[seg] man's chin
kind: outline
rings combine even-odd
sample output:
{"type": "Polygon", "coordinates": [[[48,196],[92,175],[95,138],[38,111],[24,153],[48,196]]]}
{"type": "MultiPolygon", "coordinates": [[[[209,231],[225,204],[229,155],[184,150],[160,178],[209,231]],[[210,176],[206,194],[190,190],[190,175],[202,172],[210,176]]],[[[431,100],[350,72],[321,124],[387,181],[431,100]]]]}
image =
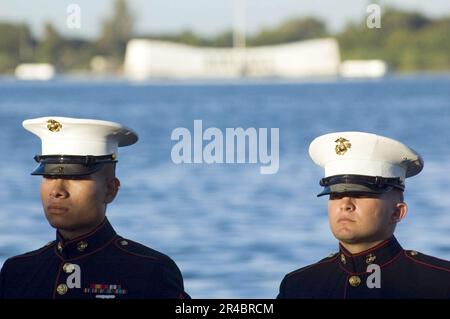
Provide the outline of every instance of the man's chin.
{"type": "Polygon", "coordinates": [[[370,236],[354,233],[346,233],[344,234],[340,233],[342,234],[334,234],[335,238],[340,242],[344,244],[352,245],[359,244],[365,244],[382,240],[384,239],[378,239],[370,236]]]}
{"type": "Polygon", "coordinates": [[[50,226],[56,229],[69,229],[73,228],[73,226],[71,222],[64,218],[62,218],[59,216],[50,216],[46,215],[47,220],[50,226]]]}
{"type": "Polygon", "coordinates": [[[356,233],[352,231],[346,230],[344,231],[342,230],[334,233],[335,238],[341,242],[348,244],[355,244],[361,241],[361,238],[356,233]]]}

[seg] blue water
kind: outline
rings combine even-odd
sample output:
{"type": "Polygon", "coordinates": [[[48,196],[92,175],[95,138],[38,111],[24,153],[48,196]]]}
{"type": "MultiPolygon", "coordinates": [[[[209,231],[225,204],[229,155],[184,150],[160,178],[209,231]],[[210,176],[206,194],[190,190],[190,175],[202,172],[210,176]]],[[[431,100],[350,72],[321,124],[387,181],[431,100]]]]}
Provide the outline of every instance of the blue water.
{"type": "Polygon", "coordinates": [[[396,235],[405,248],[414,249],[450,260],[450,133],[450,76],[409,76],[388,78],[375,81],[337,81],[303,83],[273,81],[251,82],[155,82],[138,85],[121,81],[78,81],[63,79],[43,83],[0,80],[0,116],[1,130],[0,147],[3,163],[0,167],[0,265],[7,257],[40,247],[54,238],[54,230],[48,226],[42,212],[38,191],[40,178],[28,175],[35,165],[32,157],[41,150],[38,138],[22,129],[21,123],[24,119],[50,115],[96,118],[121,122],[135,129],[141,135],[138,144],[120,150],[118,175],[123,183],[119,196],[108,208],[108,216],[118,233],[170,255],[178,264],[184,275],[186,290],[195,298],[271,298],[276,296],[280,281],[285,273],[318,260],[337,250],[337,245],[329,230],[326,211],[327,199],[314,196],[321,190],[318,184],[323,172],[308,158],[307,149],[310,141],[318,135],[339,130],[359,130],[377,133],[401,140],[420,152],[426,161],[424,171],[419,175],[407,180],[406,200],[409,205],[409,214],[397,228],[396,235]],[[170,140],[171,131],[178,126],[193,129],[194,119],[203,119],[203,127],[218,127],[224,131],[228,127],[280,128],[280,169],[276,175],[259,175],[260,164],[194,164],[175,165],[169,156],[174,142],[170,140]]]}

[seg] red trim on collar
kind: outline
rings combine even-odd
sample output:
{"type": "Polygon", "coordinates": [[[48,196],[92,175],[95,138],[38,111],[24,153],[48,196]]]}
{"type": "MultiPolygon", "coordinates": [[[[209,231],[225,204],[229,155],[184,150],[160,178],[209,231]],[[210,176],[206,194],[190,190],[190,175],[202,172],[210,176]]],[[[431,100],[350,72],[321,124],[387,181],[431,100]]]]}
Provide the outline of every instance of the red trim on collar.
{"type": "MultiPolygon", "coordinates": [[[[383,264],[379,265],[381,269],[382,268],[383,268],[390,264],[397,259],[398,259],[404,250],[402,250],[396,255],[392,258],[383,264]]],[[[341,263],[339,263],[339,267],[345,272],[349,275],[361,275],[368,274],[368,272],[367,271],[358,273],[351,272],[349,271],[344,267],[343,267],[341,263]]]]}
{"type": "Polygon", "coordinates": [[[393,240],[393,237],[390,237],[390,238],[386,240],[381,242],[373,247],[361,252],[354,254],[351,253],[340,244],[339,243],[340,250],[345,256],[350,257],[355,257],[370,253],[371,252],[375,250],[385,246],[386,245],[392,240],[393,240]]]}
{"type": "MultiPolygon", "coordinates": [[[[66,246],[69,244],[86,238],[89,237],[95,233],[101,228],[105,225],[107,218],[106,220],[106,216],[101,223],[92,230],[89,232],[85,234],[72,239],[67,241],[62,242],[61,244],[65,244],[62,246],[66,246]]],[[[64,237],[58,231],[58,236],[62,238],[64,237]]]]}
{"type": "Polygon", "coordinates": [[[92,255],[103,249],[112,243],[117,237],[117,235],[116,234],[113,238],[100,247],[84,255],[79,256],[72,258],[65,259],[59,252],[56,248],[55,251],[55,252],[58,257],[63,261],[66,262],[70,262],[76,260],[82,259],[84,258],[92,255]]]}

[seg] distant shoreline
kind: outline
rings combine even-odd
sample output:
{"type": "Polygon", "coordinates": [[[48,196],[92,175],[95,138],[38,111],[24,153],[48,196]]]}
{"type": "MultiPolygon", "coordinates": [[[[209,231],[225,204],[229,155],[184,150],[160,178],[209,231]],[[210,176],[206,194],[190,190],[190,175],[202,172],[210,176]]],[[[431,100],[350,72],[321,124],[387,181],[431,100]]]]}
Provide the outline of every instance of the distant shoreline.
{"type": "Polygon", "coordinates": [[[171,84],[175,85],[192,84],[204,85],[241,84],[245,85],[284,84],[303,84],[326,83],[363,82],[380,82],[395,79],[404,80],[422,78],[442,78],[450,77],[450,69],[442,72],[389,72],[386,76],[378,78],[344,78],[339,76],[327,77],[291,78],[293,79],[264,77],[258,78],[254,77],[232,78],[234,79],[224,78],[206,78],[202,79],[196,78],[188,79],[158,78],[154,78],[142,81],[135,81],[121,75],[97,75],[86,73],[66,73],[58,74],[53,79],[41,81],[39,80],[25,80],[17,79],[13,74],[0,74],[0,82],[7,83],[40,83],[44,84],[69,83],[110,83],[125,84],[146,85],[171,84]]]}

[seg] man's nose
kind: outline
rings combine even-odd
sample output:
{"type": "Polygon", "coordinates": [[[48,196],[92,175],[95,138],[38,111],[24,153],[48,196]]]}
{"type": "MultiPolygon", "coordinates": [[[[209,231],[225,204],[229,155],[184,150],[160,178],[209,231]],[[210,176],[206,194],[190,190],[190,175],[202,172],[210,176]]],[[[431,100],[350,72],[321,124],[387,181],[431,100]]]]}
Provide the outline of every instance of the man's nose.
{"type": "Polygon", "coordinates": [[[56,198],[65,198],[69,197],[69,194],[65,186],[65,181],[62,179],[54,179],[52,185],[50,196],[56,198]]]}
{"type": "Polygon", "coordinates": [[[340,206],[340,210],[343,211],[353,211],[355,208],[355,206],[351,198],[349,197],[345,197],[341,198],[340,206]]]}

